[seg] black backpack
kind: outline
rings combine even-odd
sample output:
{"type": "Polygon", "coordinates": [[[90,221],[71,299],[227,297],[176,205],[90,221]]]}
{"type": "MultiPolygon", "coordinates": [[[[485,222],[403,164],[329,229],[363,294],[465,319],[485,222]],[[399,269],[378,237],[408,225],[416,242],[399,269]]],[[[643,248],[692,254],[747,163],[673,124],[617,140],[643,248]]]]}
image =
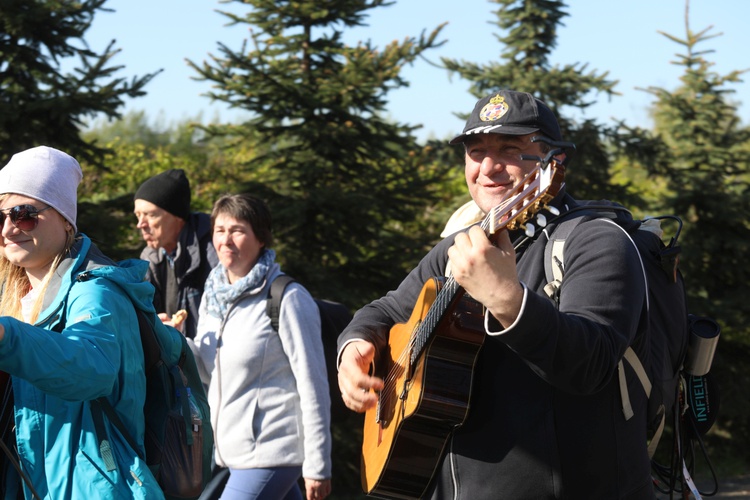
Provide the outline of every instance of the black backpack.
{"type": "MultiPolygon", "coordinates": [[[[623,414],[627,420],[633,416],[625,379],[625,364],[635,371],[648,397],[647,422],[651,437],[648,447],[649,457],[653,458],[666,423],[675,422],[675,433],[684,432],[678,422],[682,416],[680,410],[685,409],[691,425],[701,430],[689,437],[699,439],[711,427],[718,413],[718,393],[712,383],[710,390],[714,393],[709,396],[709,380],[706,376],[718,341],[719,327],[713,320],[688,314],[686,301],[685,284],[678,267],[680,248],[677,242],[683,222],[676,216],[664,216],[635,221],[631,213],[623,206],[607,200],[578,201],[579,205],[550,221],[556,224],[551,230],[545,249],[545,272],[548,284],[545,288],[546,294],[558,304],[559,288],[564,277],[564,242],[580,223],[593,219],[603,219],[616,225],[626,233],[638,251],[647,288],[647,301],[649,324],[648,359],[641,361],[632,348],[628,348],[618,367],[623,414]],[[679,226],[667,244],[662,239],[661,220],[673,220],[679,226]],[[684,405],[680,407],[680,393],[684,405]]],[[[681,475],[683,471],[673,466],[668,474],[681,475]]]]}
{"type": "MultiPolygon", "coordinates": [[[[316,298],[315,301],[319,310],[321,322],[321,334],[326,364],[328,381],[331,403],[331,420],[348,415],[349,411],[344,404],[338,388],[337,369],[337,340],[339,335],[352,319],[352,314],[344,304],[316,298]]],[[[279,323],[279,314],[284,291],[289,284],[295,281],[291,276],[281,274],[272,282],[267,300],[266,311],[271,321],[274,330],[278,331],[279,323]]]]}

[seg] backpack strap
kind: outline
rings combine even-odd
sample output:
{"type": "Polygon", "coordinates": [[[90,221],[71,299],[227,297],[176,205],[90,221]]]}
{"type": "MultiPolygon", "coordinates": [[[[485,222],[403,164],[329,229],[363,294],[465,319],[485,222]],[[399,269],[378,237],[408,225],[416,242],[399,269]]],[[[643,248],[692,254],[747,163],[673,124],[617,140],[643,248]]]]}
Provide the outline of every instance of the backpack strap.
{"type": "MultiPolygon", "coordinates": [[[[545,247],[545,274],[548,282],[544,288],[545,292],[559,307],[559,292],[564,272],[564,250],[565,242],[575,228],[583,221],[584,217],[580,216],[573,218],[565,219],[554,227],[545,247]]],[[[650,397],[652,384],[642,363],[633,349],[628,347],[623,357],[634,370],[647,396],[650,397]]],[[[618,375],[623,415],[627,421],[634,415],[628,392],[623,360],[619,360],[618,365],[618,375]]],[[[602,214],[599,218],[618,227],[628,238],[636,249],[647,291],[648,289],[648,281],[645,266],[634,241],[625,229],[610,218],[609,214],[602,214]]],[[[652,442],[654,450],[661,436],[664,424],[664,416],[652,442]]],[[[650,311],[648,292],[646,292],[646,303],[647,311],[650,311]]]]}
{"type": "MultiPolygon", "coordinates": [[[[637,376],[643,387],[647,397],[650,398],[652,388],[652,384],[648,377],[645,368],[636,354],[632,347],[628,347],[624,355],[623,359],[627,361],[637,376]]],[[[618,362],[618,375],[621,394],[621,399],[623,410],[626,420],[629,420],[634,414],[629,398],[625,376],[623,361],[618,362]]],[[[661,420],[650,441],[647,450],[649,458],[653,458],[655,452],[664,430],[666,421],[666,411],[661,414],[661,420]]]]}
{"type": "Polygon", "coordinates": [[[548,235],[548,242],[545,248],[544,264],[547,283],[544,288],[545,293],[557,303],[559,303],[559,289],[562,281],[564,270],[564,260],[563,251],[566,240],[574,229],[582,222],[583,217],[578,217],[565,219],[554,227],[551,235],[548,235]]]}
{"type": "MultiPolygon", "coordinates": [[[[116,464],[106,428],[104,424],[103,413],[106,413],[110,420],[120,429],[123,436],[128,442],[133,449],[137,453],[138,448],[109,402],[104,396],[89,402],[93,422],[96,436],[99,446],[100,455],[108,472],[116,470],[116,464]]],[[[59,321],[52,330],[60,334],[65,327],[66,322],[67,294],[66,294],[61,310],[59,321]]],[[[85,272],[76,276],[75,281],[85,281],[89,279],[89,274],[85,272]]],[[[136,308],[139,313],[139,324],[140,324],[142,313],[136,308]]]]}
{"type": "MultiPolygon", "coordinates": [[[[145,462],[145,458],[139,451],[137,444],[106,397],[100,397],[90,402],[91,411],[99,446],[100,452],[108,471],[114,471],[116,467],[103,418],[105,414],[109,420],[117,429],[135,453],[145,462]]],[[[157,342],[154,335],[143,335],[153,327],[143,311],[138,308],[134,307],[138,320],[141,342],[157,342]]],[[[145,359],[144,371],[147,377],[157,363],[163,362],[159,353],[159,359],[145,359]]],[[[144,352],[161,352],[157,343],[156,350],[143,348],[144,352]]]]}
{"type": "Polygon", "coordinates": [[[90,408],[95,429],[96,436],[99,443],[99,450],[107,471],[110,472],[116,470],[116,465],[109,439],[104,422],[103,414],[106,414],[111,423],[120,430],[121,434],[136,453],[143,459],[134,440],[125,428],[121,420],[109,402],[104,396],[90,402],[90,408]]]}
{"type": "Polygon", "coordinates": [[[550,234],[545,228],[544,232],[548,239],[548,243],[545,249],[545,257],[544,261],[547,284],[544,289],[546,294],[557,303],[559,298],[559,289],[564,271],[563,249],[566,240],[575,228],[582,222],[594,218],[617,219],[619,213],[625,213],[632,219],[632,214],[624,207],[605,200],[588,202],[584,200],[553,219],[549,223],[557,222],[550,234]]]}
{"type": "Polygon", "coordinates": [[[281,274],[274,279],[270,286],[266,306],[266,312],[270,319],[273,329],[278,332],[279,328],[279,317],[282,298],[287,285],[295,281],[293,277],[283,274],[281,274]]]}
{"type": "Polygon", "coordinates": [[[29,477],[22,469],[19,461],[16,447],[10,448],[0,438],[0,446],[8,461],[13,467],[31,493],[33,500],[42,500],[42,498],[35,489],[29,477]]]}

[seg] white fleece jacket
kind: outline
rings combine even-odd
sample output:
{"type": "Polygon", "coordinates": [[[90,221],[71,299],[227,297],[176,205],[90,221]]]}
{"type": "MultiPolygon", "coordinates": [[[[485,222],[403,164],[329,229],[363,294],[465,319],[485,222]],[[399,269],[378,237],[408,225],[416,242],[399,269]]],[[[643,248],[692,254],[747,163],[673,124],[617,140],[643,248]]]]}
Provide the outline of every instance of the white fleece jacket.
{"type": "Polygon", "coordinates": [[[197,332],[192,346],[201,367],[210,378],[208,396],[216,447],[216,462],[222,466],[239,469],[301,465],[303,477],[311,479],[331,478],[330,401],[322,343],[319,311],[309,292],[298,283],[292,283],[286,289],[281,305],[278,334],[272,327],[266,311],[266,300],[270,283],[280,272],[279,265],[274,264],[261,287],[245,293],[231,306],[224,324],[205,310],[205,293],[202,301],[197,332]]]}

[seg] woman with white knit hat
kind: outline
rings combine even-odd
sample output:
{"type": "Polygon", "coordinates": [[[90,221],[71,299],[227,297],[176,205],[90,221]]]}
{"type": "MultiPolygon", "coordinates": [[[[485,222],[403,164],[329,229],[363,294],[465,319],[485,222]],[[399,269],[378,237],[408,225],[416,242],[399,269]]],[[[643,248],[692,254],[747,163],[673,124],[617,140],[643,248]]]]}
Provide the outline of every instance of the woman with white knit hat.
{"type": "Polygon", "coordinates": [[[145,425],[143,411],[146,389],[138,322],[131,300],[150,306],[154,294],[151,285],[143,281],[147,265],[139,260],[118,266],[101,253],[87,236],[76,232],[77,188],[83,175],[76,159],[54,148],[41,146],[15,154],[0,172],[0,290],[0,370],[11,375],[14,407],[0,409],[14,413],[15,435],[23,483],[13,469],[2,473],[3,498],[36,498],[63,499],[164,498],[146,463],[141,460],[145,425]],[[114,426],[105,421],[106,437],[98,436],[89,402],[106,396],[141,449],[133,451],[114,426]],[[110,444],[111,456],[101,446],[103,442],[110,444]]]}

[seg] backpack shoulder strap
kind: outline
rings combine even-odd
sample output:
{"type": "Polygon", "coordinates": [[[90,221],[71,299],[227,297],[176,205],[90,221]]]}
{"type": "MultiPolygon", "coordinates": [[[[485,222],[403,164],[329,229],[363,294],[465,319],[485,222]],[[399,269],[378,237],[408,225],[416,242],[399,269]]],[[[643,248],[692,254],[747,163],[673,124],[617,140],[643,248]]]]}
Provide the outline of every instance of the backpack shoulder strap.
{"type": "Polygon", "coordinates": [[[279,327],[279,317],[282,298],[287,285],[295,281],[293,277],[283,274],[275,278],[270,287],[266,304],[266,312],[270,319],[272,326],[275,331],[278,331],[279,327]]]}
{"type": "Polygon", "coordinates": [[[545,248],[545,273],[548,282],[562,279],[562,274],[564,270],[563,249],[566,240],[573,230],[582,221],[582,217],[575,217],[564,220],[556,226],[549,237],[548,242],[545,248]]]}
{"type": "MultiPolygon", "coordinates": [[[[123,436],[137,454],[138,448],[132,438],[126,430],[124,425],[119,418],[106,397],[103,396],[89,402],[91,412],[100,453],[108,472],[114,471],[116,466],[112,448],[110,444],[104,423],[103,415],[105,412],[112,422],[121,432],[123,436]]],[[[63,303],[58,324],[52,329],[60,334],[65,327],[66,319],[67,300],[68,295],[66,294],[63,303]]],[[[90,276],[87,272],[78,274],[75,278],[74,282],[88,280],[90,276]]],[[[139,322],[142,320],[139,314],[139,322]]],[[[136,307],[136,312],[139,312],[136,307]]]]}
{"type": "MultiPolygon", "coordinates": [[[[109,420],[119,431],[122,436],[128,443],[132,449],[145,462],[145,458],[141,453],[135,441],[116,412],[107,398],[103,396],[90,402],[91,411],[101,454],[109,472],[116,468],[112,450],[107,438],[107,434],[102,415],[105,414],[109,420]]],[[[154,331],[154,326],[148,319],[145,313],[133,304],[138,320],[141,341],[144,354],[144,371],[148,379],[156,365],[164,362],[161,354],[161,349],[154,331]]]]}
{"type": "MultiPolygon", "coordinates": [[[[558,303],[559,299],[559,291],[564,271],[564,248],[565,242],[572,232],[583,220],[588,220],[584,215],[572,218],[566,219],[561,222],[553,229],[545,248],[544,264],[547,283],[544,288],[547,295],[558,303]]],[[[651,383],[644,367],[632,347],[628,347],[625,354],[624,359],[631,365],[649,398],[651,390],[651,383]]],[[[623,366],[623,361],[618,362],[618,374],[621,393],[622,411],[627,421],[634,415],[628,392],[623,366]]],[[[607,213],[600,213],[599,218],[613,224],[623,231],[636,249],[647,290],[648,288],[648,281],[644,264],[636,243],[624,227],[618,225],[607,213]]],[[[650,310],[648,292],[646,292],[646,309],[650,310]]]]}
{"type": "Polygon", "coordinates": [[[551,234],[545,230],[548,240],[545,249],[544,259],[545,275],[547,283],[544,289],[546,294],[557,303],[559,298],[559,290],[564,272],[564,246],[566,240],[577,226],[584,221],[593,219],[618,220],[618,215],[625,214],[632,219],[631,212],[622,206],[606,200],[593,201],[585,200],[549,222],[560,221],[552,229],[551,234]]]}
{"type": "Polygon", "coordinates": [[[566,240],[572,232],[582,221],[585,218],[581,215],[565,219],[554,227],[550,235],[548,235],[548,241],[545,247],[544,260],[545,275],[547,282],[544,288],[546,294],[558,303],[559,295],[559,288],[562,281],[564,270],[564,246],[566,240]]]}

